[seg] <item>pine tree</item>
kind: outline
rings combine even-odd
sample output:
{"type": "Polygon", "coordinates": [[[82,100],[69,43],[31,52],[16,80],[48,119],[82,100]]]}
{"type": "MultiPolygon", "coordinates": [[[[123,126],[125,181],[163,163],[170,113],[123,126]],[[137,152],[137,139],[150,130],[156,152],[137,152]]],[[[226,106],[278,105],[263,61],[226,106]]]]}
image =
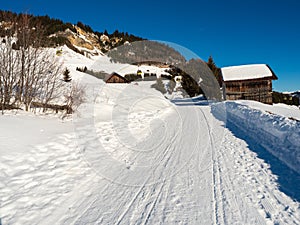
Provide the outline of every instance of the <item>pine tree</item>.
{"type": "Polygon", "coordinates": [[[70,75],[70,71],[66,68],[63,74],[64,77],[63,78],[65,82],[70,82],[72,79],[70,75]]]}
{"type": "Polygon", "coordinates": [[[119,37],[119,31],[116,29],[113,34],[114,37],[119,37]]]}
{"type": "Polygon", "coordinates": [[[222,79],[221,69],[217,67],[212,57],[213,56],[210,56],[207,63],[208,67],[210,68],[218,82],[221,88],[221,85],[222,87],[223,77],[222,79]]]}

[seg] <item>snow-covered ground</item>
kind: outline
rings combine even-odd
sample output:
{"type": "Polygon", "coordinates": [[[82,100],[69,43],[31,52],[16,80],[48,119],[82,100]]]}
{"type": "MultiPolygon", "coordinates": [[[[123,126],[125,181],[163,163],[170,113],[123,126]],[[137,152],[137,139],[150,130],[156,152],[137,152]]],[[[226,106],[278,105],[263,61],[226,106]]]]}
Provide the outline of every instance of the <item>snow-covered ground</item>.
{"type": "Polygon", "coordinates": [[[296,172],[300,171],[300,121],[294,118],[300,118],[300,109],[294,106],[288,106],[283,104],[267,105],[261,103],[250,101],[240,101],[230,102],[220,103],[212,106],[212,110],[216,117],[223,118],[222,120],[230,125],[232,124],[247,133],[247,136],[257,140],[264,148],[282,161],[288,166],[296,172]]]}
{"type": "MultiPolygon", "coordinates": [[[[64,49],[65,54],[62,59],[76,80],[87,86],[87,102],[81,106],[72,121],[52,116],[35,115],[19,112],[15,114],[10,112],[0,117],[0,216],[2,224],[162,224],[300,224],[300,178],[297,165],[288,165],[284,158],[268,154],[270,150],[255,134],[261,135],[264,122],[271,131],[276,131],[277,116],[284,119],[280,120],[281,132],[290,134],[288,129],[294,129],[295,135],[299,135],[299,122],[287,118],[277,110],[277,106],[266,109],[258,104],[243,102],[229,102],[225,104],[201,104],[201,99],[197,99],[196,104],[192,100],[170,102],[155,90],[150,88],[151,82],[143,82],[128,84],[108,84],[75,70],[77,66],[93,66],[97,59],[88,59],[64,49]],[[240,115],[253,115],[250,120],[240,115]],[[274,129],[268,121],[274,121],[274,129]],[[262,116],[270,119],[260,120],[262,116]],[[262,112],[269,111],[278,115],[262,112]]],[[[299,139],[289,138],[287,149],[299,146],[299,139]]],[[[299,158],[293,158],[294,162],[299,162],[299,158]]],[[[269,133],[264,138],[270,138],[269,133]]]]}
{"type": "Polygon", "coordinates": [[[254,109],[257,109],[270,114],[273,114],[288,118],[293,119],[293,118],[299,120],[300,122],[300,108],[296,106],[292,106],[280,103],[271,105],[265,104],[259,102],[253,101],[248,101],[240,100],[236,102],[242,105],[246,105],[254,109]]]}

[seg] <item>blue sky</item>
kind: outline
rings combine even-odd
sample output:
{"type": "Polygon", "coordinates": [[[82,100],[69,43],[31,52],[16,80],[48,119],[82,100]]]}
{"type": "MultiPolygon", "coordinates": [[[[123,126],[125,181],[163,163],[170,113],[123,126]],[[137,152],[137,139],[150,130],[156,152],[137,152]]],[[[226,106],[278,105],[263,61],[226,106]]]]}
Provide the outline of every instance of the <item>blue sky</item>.
{"type": "Polygon", "coordinates": [[[90,26],[95,30],[112,32],[116,29],[143,37],[148,39],[172,42],[185,47],[196,53],[199,57],[206,61],[211,54],[219,67],[253,63],[268,63],[280,79],[274,82],[274,90],[283,91],[289,91],[300,90],[300,1],[296,0],[212,0],[159,1],[155,0],[151,1],[122,1],[116,0],[112,1],[88,0],[83,1],[57,0],[1,0],[0,9],[18,12],[26,12],[36,15],[48,15],[52,17],[61,19],[66,22],[76,23],[80,21],[90,26]]]}

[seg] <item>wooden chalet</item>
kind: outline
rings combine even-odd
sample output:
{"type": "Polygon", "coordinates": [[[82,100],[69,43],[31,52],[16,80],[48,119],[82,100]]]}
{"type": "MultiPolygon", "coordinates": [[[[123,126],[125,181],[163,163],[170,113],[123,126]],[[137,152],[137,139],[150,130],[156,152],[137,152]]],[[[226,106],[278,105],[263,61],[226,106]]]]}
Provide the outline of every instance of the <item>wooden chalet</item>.
{"type": "Polygon", "coordinates": [[[130,83],[127,79],[115,72],[111,74],[105,79],[106,84],[107,83],[130,83]]]}
{"type": "Polygon", "coordinates": [[[272,80],[277,80],[277,77],[269,66],[265,64],[252,64],[254,65],[249,65],[233,66],[221,68],[223,79],[223,87],[224,99],[229,100],[253,100],[258,101],[263,103],[272,104],[272,80]]]}

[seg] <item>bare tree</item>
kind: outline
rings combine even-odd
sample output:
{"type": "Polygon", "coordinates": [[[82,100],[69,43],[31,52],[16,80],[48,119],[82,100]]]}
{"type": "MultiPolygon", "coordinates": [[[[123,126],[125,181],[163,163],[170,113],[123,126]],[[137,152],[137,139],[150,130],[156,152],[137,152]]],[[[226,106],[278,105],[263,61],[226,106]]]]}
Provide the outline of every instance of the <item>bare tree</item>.
{"type": "Polygon", "coordinates": [[[5,42],[1,43],[0,60],[0,103],[2,107],[2,110],[9,105],[14,105],[17,107],[24,106],[26,111],[28,111],[33,101],[43,105],[45,110],[47,105],[48,105],[52,102],[56,102],[63,98],[63,93],[64,85],[62,79],[62,66],[55,58],[55,54],[47,49],[43,48],[43,33],[43,29],[41,26],[31,27],[29,17],[25,14],[23,14],[20,20],[12,22],[14,29],[10,29],[12,33],[8,33],[5,42]]]}
{"type": "Polygon", "coordinates": [[[85,102],[85,86],[77,82],[72,82],[72,84],[70,87],[69,91],[66,92],[64,96],[65,98],[66,110],[66,114],[70,114],[76,111],[81,104],[85,102]]]}
{"type": "Polygon", "coordinates": [[[36,95],[37,100],[41,102],[42,103],[44,108],[43,107],[44,112],[46,110],[46,106],[53,102],[57,101],[62,98],[63,94],[63,92],[67,87],[62,79],[61,80],[62,74],[62,65],[55,60],[51,55],[47,54],[44,54],[46,55],[42,55],[45,57],[43,63],[47,64],[47,67],[43,65],[41,65],[41,72],[46,75],[41,77],[37,86],[38,87],[37,92],[37,97],[36,95]]]}
{"type": "Polygon", "coordinates": [[[62,65],[57,62],[54,55],[46,49],[29,47],[26,53],[24,62],[20,62],[24,64],[24,72],[22,75],[22,85],[21,101],[25,106],[25,110],[28,111],[32,102],[34,101],[42,103],[45,106],[53,101],[58,100],[62,95],[63,84],[62,77],[62,65]]]}
{"type": "Polygon", "coordinates": [[[12,22],[10,26],[6,28],[6,32],[7,36],[3,38],[3,39],[0,45],[0,102],[2,113],[3,115],[3,110],[7,108],[12,108],[12,107],[16,101],[14,94],[16,91],[16,85],[17,75],[19,72],[19,59],[17,56],[16,51],[12,48],[15,43],[14,33],[15,27],[14,29],[15,23],[12,22]]]}

